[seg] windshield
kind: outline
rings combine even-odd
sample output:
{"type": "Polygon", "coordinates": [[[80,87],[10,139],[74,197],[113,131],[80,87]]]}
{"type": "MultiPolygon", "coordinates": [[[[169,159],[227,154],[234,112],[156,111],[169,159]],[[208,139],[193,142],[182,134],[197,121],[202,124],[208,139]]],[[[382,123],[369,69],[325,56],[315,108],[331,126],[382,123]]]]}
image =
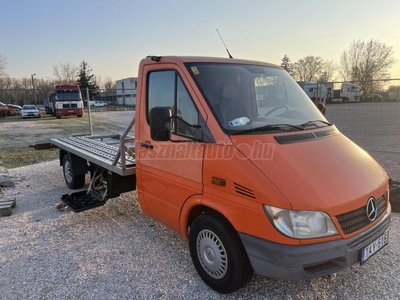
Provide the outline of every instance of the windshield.
{"type": "Polygon", "coordinates": [[[310,121],[321,120],[326,123],[320,122],[313,127],[327,126],[326,120],[313,103],[300,87],[285,70],[273,67],[250,65],[215,63],[192,63],[187,65],[188,69],[201,91],[222,128],[229,134],[234,134],[240,132],[252,132],[252,129],[285,127],[286,131],[293,130],[310,121]]]}
{"type": "Polygon", "coordinates": [[[80,101],[82,100],[80,91],[78,90],[56,90],[57,100],[60,101],[80,101]]]}
{"type": "Polygon", "coordinates": [[[23,108],[25,110],[29,110],[27,109],[32,110],[36,110],[37,109],[36,106],[32,105],[24,105],[23,108]]]}

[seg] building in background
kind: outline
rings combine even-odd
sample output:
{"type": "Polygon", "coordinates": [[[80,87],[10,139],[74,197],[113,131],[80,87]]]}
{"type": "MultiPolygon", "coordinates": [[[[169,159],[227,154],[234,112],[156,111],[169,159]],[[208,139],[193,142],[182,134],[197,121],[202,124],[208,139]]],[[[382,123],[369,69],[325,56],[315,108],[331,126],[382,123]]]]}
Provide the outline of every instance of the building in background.
{"type": "Polygon", "coordinates": [[[135,106],[136,104],[137,77],[128,77],[130,78],[121,79],[116,81],[117,97],[117,103],[118,105],[122,105],[135,106]]]}

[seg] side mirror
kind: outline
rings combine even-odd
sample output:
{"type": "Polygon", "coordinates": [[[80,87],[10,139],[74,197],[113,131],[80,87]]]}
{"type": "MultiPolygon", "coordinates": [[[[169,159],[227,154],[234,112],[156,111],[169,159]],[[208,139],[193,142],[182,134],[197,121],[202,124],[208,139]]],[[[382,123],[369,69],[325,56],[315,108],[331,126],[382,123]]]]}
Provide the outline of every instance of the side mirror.
{"type": "Polygon", "coordinates": [[[169,107],[155,107],[150,110],[150,130],[152,139],[158,141],[168,141],[170,138],[170,126],[172,114],[172,109],[169,107]]]}

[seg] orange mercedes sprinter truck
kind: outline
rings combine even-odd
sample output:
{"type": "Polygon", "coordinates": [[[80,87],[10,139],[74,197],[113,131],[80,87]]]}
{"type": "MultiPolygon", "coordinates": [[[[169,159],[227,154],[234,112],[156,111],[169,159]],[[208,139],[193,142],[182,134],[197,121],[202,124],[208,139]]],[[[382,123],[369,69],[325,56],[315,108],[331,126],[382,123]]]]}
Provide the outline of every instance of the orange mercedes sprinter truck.
{"type": "MultiPolygon", "coordinates": [[[[87,171],[91,178],[88,190],[61,196],[63,200],[76,212],[102,205],[108,200],[128,191],[137,190],[138,201],[143,212],[189,240],[190,253],[195,267],[201,278],[213,289],[221,293],[234,292],[248,283],[254,272],[262,276],[291,280],[309,279],[340,271],[356,263],[363,264],[387,244],[390,212],[388,177],[382,167],[363,150],[345,136],[321,114],[297,83],[281,67],[261,62],[232,59],[197,57],[171,57],[151,56],[142,60],[139,69],[136,113],[123,135],[95,136],[78,136],[52,139],[48,147],[60,148],[60,160],[67,185],[74,189],[83,187],[87,171]]],[[[36,148],[47,148],[43,143],[36,148]]]]}

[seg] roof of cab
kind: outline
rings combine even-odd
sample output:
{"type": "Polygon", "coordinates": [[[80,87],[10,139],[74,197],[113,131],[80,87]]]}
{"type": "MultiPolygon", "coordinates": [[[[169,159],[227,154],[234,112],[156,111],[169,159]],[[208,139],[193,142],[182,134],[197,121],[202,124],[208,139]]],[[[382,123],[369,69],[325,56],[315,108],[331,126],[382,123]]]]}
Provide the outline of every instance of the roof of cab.
{"type": "Polygon", "coordinates": [[[265,62],[250,60],[230,58],[198,56],[148,56],[143,60],[148,62],[150,61],[154,61],[154,63],[160,62],[183,63],[204,63],[208,62],[219,63],[231,63],[238,64],[259,65],[282,68],[280,66],[273,64],[265,62]]]}

